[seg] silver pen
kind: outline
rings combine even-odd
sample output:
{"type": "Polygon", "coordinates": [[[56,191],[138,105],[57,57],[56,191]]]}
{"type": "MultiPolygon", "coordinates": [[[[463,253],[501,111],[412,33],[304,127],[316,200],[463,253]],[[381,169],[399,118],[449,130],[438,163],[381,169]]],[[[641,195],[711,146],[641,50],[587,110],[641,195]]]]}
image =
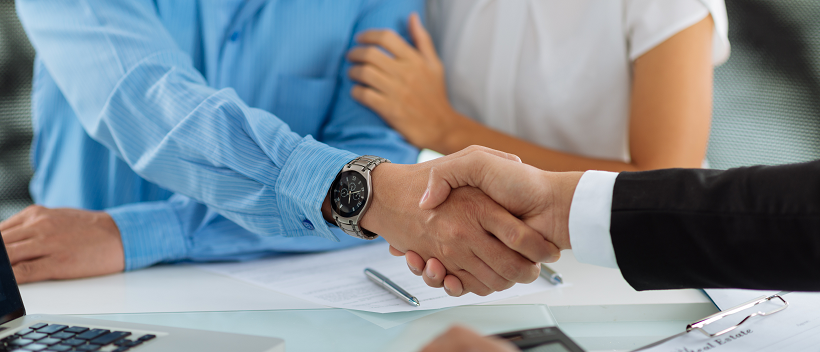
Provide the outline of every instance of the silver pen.
{"type": "Polygon", "coordinates": [[[420,306],[420,302],[417,298],[406,291],[399,286],[383,275],[374,270],[369,268],[365,268],[364,273],[370,280],[405,301],[409,304],[418,307],[420,306]]]}
{"type": "Polygon", "coordinates": [[[556,272],[549,267],[545,264],[541,262],[541,270],[540,275],[546,279],[550,282],[555,285],[562,284],[563,282],[562,275],[556,272]]]}

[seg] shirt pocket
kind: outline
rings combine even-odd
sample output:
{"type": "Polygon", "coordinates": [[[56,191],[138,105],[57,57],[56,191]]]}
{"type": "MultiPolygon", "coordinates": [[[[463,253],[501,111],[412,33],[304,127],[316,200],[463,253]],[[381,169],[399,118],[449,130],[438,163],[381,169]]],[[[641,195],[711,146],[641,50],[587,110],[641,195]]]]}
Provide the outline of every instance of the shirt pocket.
{"type": "Polygon", "coordinates": [[[272,112],[290,126],[291,130],[303,136],[308,135],[318,136],[321,128],[331,111],[336,85],[336,80],[328,78],[312,78],[293,75],[280,75],[277,79],[275,106],[272,112]]]}

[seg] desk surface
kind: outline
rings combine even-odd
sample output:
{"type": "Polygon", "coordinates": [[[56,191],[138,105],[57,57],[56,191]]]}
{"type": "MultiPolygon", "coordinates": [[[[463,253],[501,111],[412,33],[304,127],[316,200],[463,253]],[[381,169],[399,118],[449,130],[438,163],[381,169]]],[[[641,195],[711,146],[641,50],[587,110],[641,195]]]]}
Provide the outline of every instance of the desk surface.
{"type": "MultiPolygon", "coordinates": [[[[22,285],[21,290],[27,310],[32,313],[93,315],[97,318],[180,326],[198,321],[209,321],[209,326],[189,325],[212,330],[233,331],[244,323],[240,320],[215,318],[249,314],[263,318],[270,313],[246,311],[264,311],[290,309],[317,309],[322,308],[314,304],[225,277],[205,272],[189,266],[162,266],[139,271],[96,278],[22,285]],[[63,302],[74,302],[70,305],[54,303],[53,294],[59,290],[63,302]]],[[[578,263],[570,251],[565,251],[561,260],[552,265],[570,285],[542,293],[495,302],[491,304],[540,304],[547,305],[561,328],[588,350],[630,350],[681,331],[686,324],[717,311],[710,300],[699,290],[636,291],[629,286],[617,270],[578,263]]]]}

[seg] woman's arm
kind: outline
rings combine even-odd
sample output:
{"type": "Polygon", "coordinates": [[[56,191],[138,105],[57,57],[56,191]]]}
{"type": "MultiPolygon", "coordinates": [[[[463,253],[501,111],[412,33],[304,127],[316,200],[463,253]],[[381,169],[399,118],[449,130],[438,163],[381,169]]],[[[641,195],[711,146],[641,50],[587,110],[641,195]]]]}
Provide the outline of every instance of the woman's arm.
{"type": "Polygon", "coordinates": [[[516,154],[526,163],[549,171],[568,171],[593,169],[613,171],[632,171],[676,167],[700,167],[705,156],[711,116],[712,73],[711,47],[713,24],[709,16],[696,24],[678,33],[638,58],[634,64],[629,133],[631,163],[590,158],[549,149],[492,129],[470,119],[454,110],[447,99],[443,68],[429,36],[416,16],[410,19],[410,30],[418,51],[388,31],[370,31],[359,37],[359,43],[373,46],[352,49],[349,55],[352,61],[360,63],[348,72],[353,79],[367,86],[355,86],[352,92],[355,99],[374,110],[416,146],[448,154],[476,144],[516,154]],[[375,46],[383,48],[394,56],[389,56],[375,46]]]}

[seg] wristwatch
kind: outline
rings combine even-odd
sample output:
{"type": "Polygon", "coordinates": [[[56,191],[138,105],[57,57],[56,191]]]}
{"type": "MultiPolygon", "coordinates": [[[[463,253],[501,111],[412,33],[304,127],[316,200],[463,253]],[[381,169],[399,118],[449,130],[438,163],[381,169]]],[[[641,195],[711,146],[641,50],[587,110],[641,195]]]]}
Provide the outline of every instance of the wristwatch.
{"type": "Polygon", "coordinates": [[[359,221],[368,209],[372,195],[371,171],[381,163],[389,163],[389,160],[374,156],[364,155],[351,161],[342,169],[333,182],[329,191],[332,214],[337,226],[347,234],[361,239],[374,240],[379,235],[363,229],[359,226],[359,221]]]}

